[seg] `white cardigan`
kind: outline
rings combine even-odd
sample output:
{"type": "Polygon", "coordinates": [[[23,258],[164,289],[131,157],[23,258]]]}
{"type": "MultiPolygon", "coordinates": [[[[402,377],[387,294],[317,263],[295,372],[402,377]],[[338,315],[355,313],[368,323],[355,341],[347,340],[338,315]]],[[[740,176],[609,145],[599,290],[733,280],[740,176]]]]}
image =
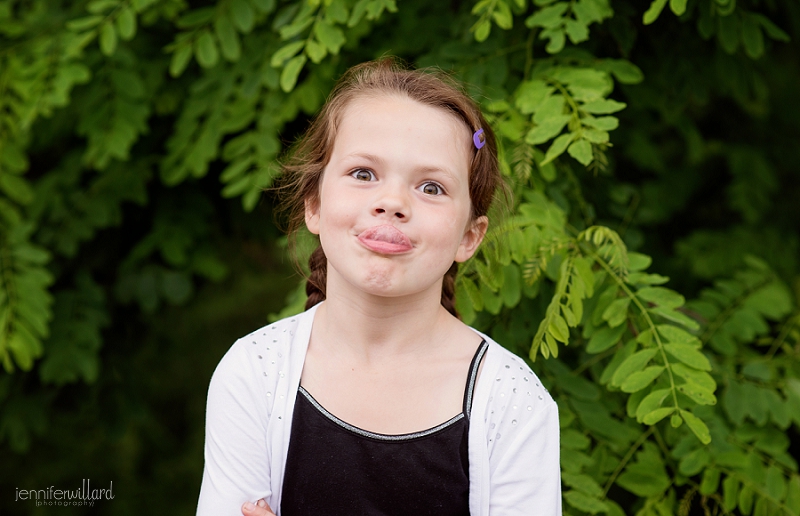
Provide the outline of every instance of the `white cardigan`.
{"type": "MultiPolygon", "coordinates": [[[[205,466],[196,516],[241,516],[242,503],[263,498],[280,516],[281,493],[294,407],[316,307],[307,311],[264,327],[236,341],[217,366],[209,387],[206,421],[205,466]]],[[[468,445],[470,488],[469,503],[471,516],[553,516],[561,514],[559,451],[559,424],[557,406],[536,376],[523,361],[480,332],[475,331],[489,342],[482,370],[476,384],[469,424],[468,445]]]]}

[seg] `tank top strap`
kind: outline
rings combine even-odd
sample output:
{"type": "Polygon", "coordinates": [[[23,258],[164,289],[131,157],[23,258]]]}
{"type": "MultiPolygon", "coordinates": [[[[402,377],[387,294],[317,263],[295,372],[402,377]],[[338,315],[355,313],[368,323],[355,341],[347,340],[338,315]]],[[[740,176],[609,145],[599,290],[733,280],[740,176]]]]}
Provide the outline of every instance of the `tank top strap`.
{"type": "Polygon", "coordinates": [[[474,390],[477,376],[481,361],[489,346],[487,341],[483,339],[478,348],[471,362],[467,379],[467,383],[465,389],[463,404],[463,414],[468,422],[471,409],[474,390]]]}

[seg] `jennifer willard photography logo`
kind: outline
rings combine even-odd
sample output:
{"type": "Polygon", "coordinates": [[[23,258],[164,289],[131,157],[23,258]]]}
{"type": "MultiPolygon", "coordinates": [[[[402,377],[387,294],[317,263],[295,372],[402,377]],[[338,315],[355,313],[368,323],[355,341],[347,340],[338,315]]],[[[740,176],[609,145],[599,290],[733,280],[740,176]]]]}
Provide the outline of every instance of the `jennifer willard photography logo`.
{"type": "Polygon", "coordinates": [[[83,479],[82,483],[80,488],[68,490],[62,489],[57,489],[53,486],[43,489],[30,489],[26,490],[17,488],[15,501],[28,500],[34,500],[37,506],[94,506],[95,501],[104,499],[109,500],[114,499],[113,490],[113,481],[111,481],[108,488],[91,488],[91,479],[83,479]]]}

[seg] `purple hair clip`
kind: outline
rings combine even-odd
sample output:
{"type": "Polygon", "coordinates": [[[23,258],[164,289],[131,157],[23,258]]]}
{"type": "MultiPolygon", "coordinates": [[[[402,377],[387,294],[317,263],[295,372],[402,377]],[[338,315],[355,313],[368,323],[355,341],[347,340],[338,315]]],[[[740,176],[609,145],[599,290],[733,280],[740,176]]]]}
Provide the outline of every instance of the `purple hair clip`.
{"type": "Polygon", "coordinates": [[[481,149],[486,143],[486,139],[484,134],[484,130],[481,128],[476,131],[473,135],[473,143],[477,149],[481,149]]]}

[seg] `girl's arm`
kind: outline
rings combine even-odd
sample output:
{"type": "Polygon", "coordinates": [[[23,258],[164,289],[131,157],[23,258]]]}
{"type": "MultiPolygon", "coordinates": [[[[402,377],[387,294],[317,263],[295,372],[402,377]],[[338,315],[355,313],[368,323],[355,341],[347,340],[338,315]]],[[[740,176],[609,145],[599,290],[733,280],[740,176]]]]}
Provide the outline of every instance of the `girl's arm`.
{"type": "Polygon", "coordinates": [[[527,405],[519,405],[523,416],[514,418],[515,414],[506,412],[503,422],[497,429],[501,436],[495,441],[491,456],[490,516],[516,515],[521,516],[554,516],[562,514],[559,454],[559,431],[558,408],[553,399],[542,389],[542,400],[532,403],[531,417],[526,417],[527,405]]]}
{"type": "Polygon", "coordinates": [[[243,503],[270,496],[270,473],[266,431],[268,419],[263,381],[254,365],[258,359],[252,354],[244,341],[240,340],[226,353],[212,376],[208,394],[206,419],[205,464],[197,512],[197,516],[241,516],[243,503]]]}

